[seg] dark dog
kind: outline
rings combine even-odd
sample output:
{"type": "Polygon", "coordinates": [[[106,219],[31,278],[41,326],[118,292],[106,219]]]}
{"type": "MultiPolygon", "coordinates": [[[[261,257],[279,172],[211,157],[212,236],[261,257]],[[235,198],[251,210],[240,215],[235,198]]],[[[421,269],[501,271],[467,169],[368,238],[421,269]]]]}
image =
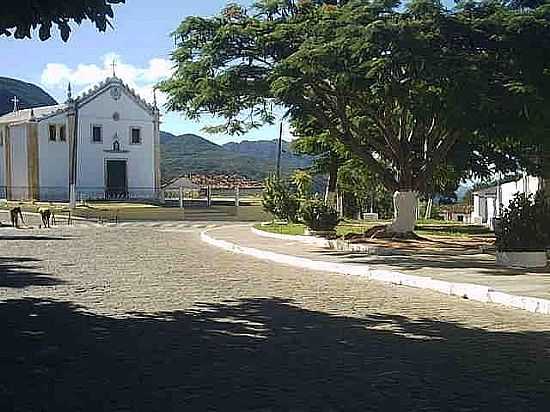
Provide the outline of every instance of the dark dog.
{"type": "Polygon", "coordinates": [[[24,225],[24,221],[21,209],[21,207],[15,207],[11,209],[10,210],[10,215],[11,223],[13,227],[19,228],[19,216],[21,219],[21,221],[24,225]]]}

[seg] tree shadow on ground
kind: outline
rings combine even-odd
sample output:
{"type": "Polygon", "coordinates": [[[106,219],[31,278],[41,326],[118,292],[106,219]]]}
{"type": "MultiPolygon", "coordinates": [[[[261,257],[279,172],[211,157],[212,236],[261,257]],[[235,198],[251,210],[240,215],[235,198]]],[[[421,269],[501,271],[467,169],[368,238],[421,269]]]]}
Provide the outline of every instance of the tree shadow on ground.
{"type": "Polygon", "coordinates": [[[372,313],[362,318],[353,318],[306,310],[289,301],[277,299],[246,299],[215,304],[203,303],[190,310],[147,315],[134,313],[118,318],[89,313],[69,303],[37,299],[20,299],[0,303],[1,350],[0,411],[106,411],[259,410],[334,411],[339,410],[422,411],[525,411],[546,410],[550,402],[550,332],[491,332],[431,319],[412,320],[406,317],[372,313]]]}
{"type": "Polygon", "coordinates": [[[458,270],[469,269],[468,274],[473,274],[499,276],[511,276],[533,274],[550,275],[550,267],[525,269],[517,268],[508,268],[497,265],[496,258],[480,254],[456,254],[449,253],[448,255],[434,254],[427,252],[418,253],[414,255],[369,255],[359,252],[336,251],[324,249],[326,250],[313,250],[314,253],[322,255],[338,257],[342,263],[349,263],[371,265],[382,265],[393,266],[396,270],[405,271],[420,271],[427,268],[436,269],[458,270]]]}
{"type": "Polygon", "coordinates": [[[4,287],[15,288],[23,288],[31,286],[51,286],[61,284],[65,282],[40,272],[34,271],[35,267],[32,263],[41,261],[40,259],[21,257],[0,257],[0,288],[4,287]]]}

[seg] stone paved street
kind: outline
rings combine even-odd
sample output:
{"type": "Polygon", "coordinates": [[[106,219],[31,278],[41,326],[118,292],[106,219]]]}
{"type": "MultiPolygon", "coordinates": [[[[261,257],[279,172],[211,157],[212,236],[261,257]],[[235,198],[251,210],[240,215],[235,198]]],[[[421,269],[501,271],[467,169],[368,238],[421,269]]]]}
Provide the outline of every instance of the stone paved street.
{"type": "Polygon", "coordinates": [[[550,317],[468,301],[428,291],[388,285],[359,278],[302,270],[224,252],[199,242],[199,232],[207,225],[175,223],[143,224],[98,227],[93,225],[26,230],[0,228],[0,411],[178,411],[189,410],[334,411],[341,410],[418,411],[550,411],[550,317]]]}
{"type": "Polygon", "coordinates": [[[319,246],[304,243],[297,240],[282,240],[258,235],[252,232],[250,225],[243,224],[217,228],[208,233],[216,239],[223,240],[241,246],[320,261],[349,264],[385,270],[395,271],[409,275],[425,276],[440,280],[461,283],[469,283],[488,286],[495,290],[518,296],[525,296],[546,299],[550,299],[550,268],[529,271],[516,268],[505,268],[497,265],[495,256],[489,254],[467,253],[460,254],[455,251],[444,253],[424,250],[409,254],[397,252],[391,255],[370,255],[360,252],[352,252],[332,250],[319,246]]]}

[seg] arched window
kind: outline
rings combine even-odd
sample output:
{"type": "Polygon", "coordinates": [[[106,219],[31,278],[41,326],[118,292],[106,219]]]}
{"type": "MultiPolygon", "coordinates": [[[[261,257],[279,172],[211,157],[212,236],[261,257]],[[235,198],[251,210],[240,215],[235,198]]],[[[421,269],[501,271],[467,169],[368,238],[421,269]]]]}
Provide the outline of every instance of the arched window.
{"type": "Polygon", "coordinates": [[[118,141],[116,139],[113,143],[113,151],[117,151],[116,152],[120,151],[120,145],[118,141]]]}

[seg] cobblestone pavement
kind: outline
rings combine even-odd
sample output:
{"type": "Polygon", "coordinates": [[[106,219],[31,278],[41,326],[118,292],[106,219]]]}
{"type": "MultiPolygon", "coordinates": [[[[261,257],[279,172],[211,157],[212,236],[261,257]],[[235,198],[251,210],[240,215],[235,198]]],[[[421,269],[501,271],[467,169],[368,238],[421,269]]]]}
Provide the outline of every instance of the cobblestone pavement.
{"type": "Polygon", "coordinates": [[[417,411],[550,411],[550,327],[548,317],[462,300],[427,291],[388,285],[361,279],[291,268],[224,252],[201,243],[198,234],[207,224],[125,224],[114,227],[90,225],[30,230],[0,229],[0,411],[177,411],[190,410],[333,411],[342,410],[417,411]]]}

